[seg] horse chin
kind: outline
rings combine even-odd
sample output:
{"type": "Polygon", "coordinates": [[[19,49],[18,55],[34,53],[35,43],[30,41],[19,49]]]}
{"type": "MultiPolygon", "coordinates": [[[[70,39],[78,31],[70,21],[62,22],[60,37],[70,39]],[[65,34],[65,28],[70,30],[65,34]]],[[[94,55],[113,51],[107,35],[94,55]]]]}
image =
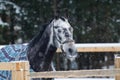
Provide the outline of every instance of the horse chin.
{"type": "Polygon", "coordinates": [[[68,60],[69,60],[72,62],[73,60],[74,62],[77,57],[77,55],[72,56],[70,55],[68,56],[66,56],[68,60]]]}

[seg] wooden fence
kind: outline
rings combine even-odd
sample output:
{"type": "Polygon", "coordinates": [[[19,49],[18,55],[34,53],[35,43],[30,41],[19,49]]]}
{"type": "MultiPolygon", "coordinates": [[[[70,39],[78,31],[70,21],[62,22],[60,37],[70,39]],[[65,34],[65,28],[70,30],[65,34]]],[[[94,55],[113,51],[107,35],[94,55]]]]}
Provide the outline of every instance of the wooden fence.
{"type": "MultiPolygon", "coordinates": [[[[29,66],[29,62],[27,61],[11,62],[1,62],[0,65],[0,70],[11,70],[12,72],[12,80],[30,80],[30,78],[69,78],[73,77],[71,78],[75,77],[73,78],[88,77],[115,77],[115,80],[120,80],[120,57],[115,57],[115,69],[100,69],[84,70],[79,70],[63,71],[55,71],[39,72],[31,72],[30,74],[29,66]]],[[[118,43],[113,43],[111,44],[78,44],[76,45],[77,47],[78,52],[119,52],[120,50],[120,44],[118,43]]],[[[57,52],[61,51],[58,48],[57,52]]]]}
{"type": "Polygon", "coordinates": [[[17,61],[13,62],[0,62],[0,70],[5,70],[12,71],[12,80],[30,80],[29,75],[30,71],[29,73],[29,62],[27,61],[17,61]]]}

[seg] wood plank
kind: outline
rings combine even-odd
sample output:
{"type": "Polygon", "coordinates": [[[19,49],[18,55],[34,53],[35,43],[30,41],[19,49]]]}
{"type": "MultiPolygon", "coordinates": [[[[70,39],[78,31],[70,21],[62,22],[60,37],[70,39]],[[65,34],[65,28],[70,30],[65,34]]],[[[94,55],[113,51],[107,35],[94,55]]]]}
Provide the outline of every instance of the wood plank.
{"type": "MultiPolygon", "coordinates": [[[[115,67],[116,69],[120,69],[120,57],[115,57],[115,67]]],[[[115,80],[120,80],[120,73],[118,73],[117,75],[116,73],[115,80]]]]}
{"type": "Polygon", "coordinates": [[[84,48],[77,48],[77,52],[119,52],[120,51],[120,47],[88,47],[84,48]]]}
{"type": "Polygon", "coordinates": [[[88,77],[113,77],[117,74],[120,73],[120,69],[114,69],[112,70],[108,69],[104,70],[98,69],[95,69],[91,70],[81,70],[67,71],[56,71],[42,72],[36,72],[38,73],[32,72],[30,75],[30,77],[33,78],[73,78],[88,77]]]}
{"type": "MultiPolygon", "coordinates": [[[[120,47],[85,47],[81,48],[83,47],[78,47],[77,50],[77,52],[120,52],[120,47]]],[[[59,49],[57,49],[57,52],[61,52],[61,50],[59,49]]]]}
{"type": "Polygon", "coordinates": [[[13,70],[14,68],[13,64],[15,63],[9,62],[0,62],[0,70],[13,70]]]}

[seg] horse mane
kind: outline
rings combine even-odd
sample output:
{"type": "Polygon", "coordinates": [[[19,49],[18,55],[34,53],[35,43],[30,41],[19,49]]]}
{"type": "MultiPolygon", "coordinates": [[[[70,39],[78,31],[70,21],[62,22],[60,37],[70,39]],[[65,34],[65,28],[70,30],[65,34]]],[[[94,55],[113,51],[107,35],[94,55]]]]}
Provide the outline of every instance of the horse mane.
{"type": "Polygon", "coordinates": [[[28,47],[33,47],[36,42],[42,37],[42,35],[49,24],[46,24],[42,25],[38,33],[36,33],[38,34],[34,36],[36,37],[32,37],[34,38],[28,43],[28,47]]]}
{"type": "Polygon", "coordinates": [[[51,44],[50,43],[51,35],[52,31],[51,33],[51,28],[50,24],[51,22],[50,23],[43,26],[42,27],[43,29],[39,31],[39,32],[28,44],[27,53],[27,57],[32,69],[37,72],[39,71],[43,71],[48,70],[51,63],[51,61],[55,52],[56,52],[57,48],[51,44]]]}
{"type": "Polygon", "coordinates": [[[36,36],[35,34],[35,38],[34,36],[33,39],[28,43],[28,47],[33,47],[36,42],[41,38],[48,25],[53,21],[51,20],[50,22],[45,24],[41,26],[40,27],[39,31],[36,36]]]}

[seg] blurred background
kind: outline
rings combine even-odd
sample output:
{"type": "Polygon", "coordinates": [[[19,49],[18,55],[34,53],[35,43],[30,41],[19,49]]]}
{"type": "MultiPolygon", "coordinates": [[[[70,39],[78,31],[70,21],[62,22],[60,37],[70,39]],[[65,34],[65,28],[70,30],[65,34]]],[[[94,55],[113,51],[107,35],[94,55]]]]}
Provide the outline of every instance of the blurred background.
{"type": "MultiPolygon", "coordinates": [[[[74,29],[74,38],[77,44],[78,43],[116,43],[120,42],[120,0],[0,0],[0,45],[16,44],[27,43],[32,39],[41,28],[40,26],[43,25],[48,22],[52,19],[58,10],[60,15],[68,17],[69,21],[74,29]]],[[[79,53],[78,52],[79,56],[76,60],[76,62],[71,63],[68,61],[64,60],[64,57],[60,54],[56,54],[55,57],[55,63],[58,63],[55,66],[57,70],[81,69],[90,69],[107,68],[111,68],[114,62],[114,53],[110,54],[106,53],[100,53],[94,54],[96,53],[91,54],[87,53],[79,53]]]]}

